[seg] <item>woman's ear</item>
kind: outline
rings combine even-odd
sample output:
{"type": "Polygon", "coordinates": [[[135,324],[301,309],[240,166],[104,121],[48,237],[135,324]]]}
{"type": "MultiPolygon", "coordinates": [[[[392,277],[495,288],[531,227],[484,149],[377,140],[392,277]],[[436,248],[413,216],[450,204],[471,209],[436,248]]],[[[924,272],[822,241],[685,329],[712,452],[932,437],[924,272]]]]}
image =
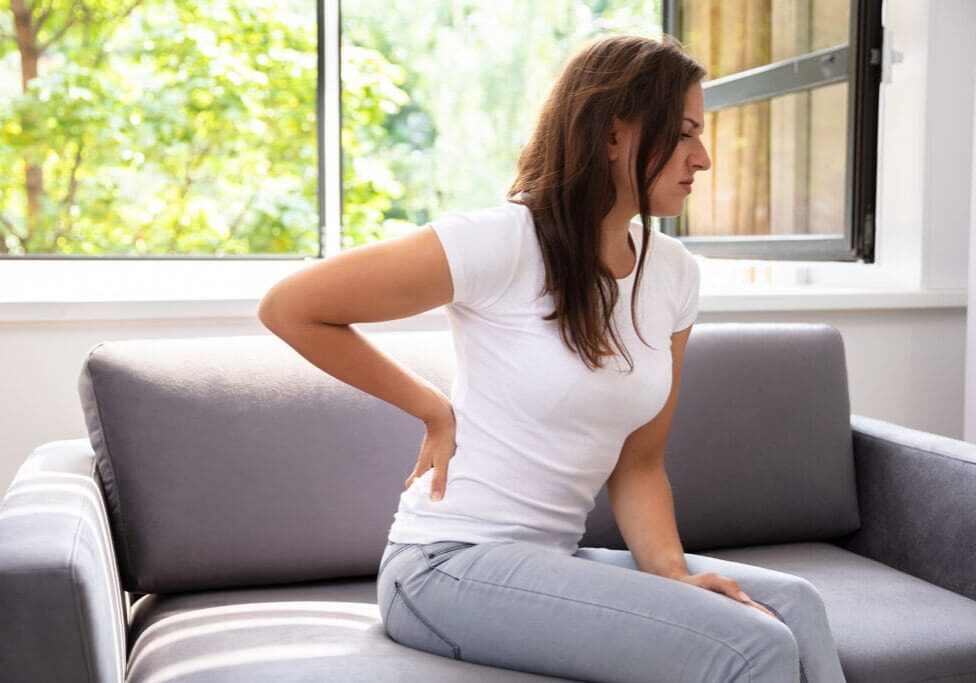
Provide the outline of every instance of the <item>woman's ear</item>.
{"type": "Polygon", "coordinates": [[[616,116],[612,116],[608,139],[607,147],[608,159],[614,162],[620,155],[621,122],[616,116]]]}

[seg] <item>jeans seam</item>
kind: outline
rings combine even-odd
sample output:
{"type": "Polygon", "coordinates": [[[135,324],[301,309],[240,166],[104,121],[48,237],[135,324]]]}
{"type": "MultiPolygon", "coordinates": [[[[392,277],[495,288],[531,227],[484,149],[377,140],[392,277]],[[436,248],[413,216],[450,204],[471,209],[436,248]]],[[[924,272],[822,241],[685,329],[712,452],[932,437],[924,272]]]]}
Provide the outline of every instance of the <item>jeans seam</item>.
{"type": "Polygon", "coordinates": [[[394,550],[381,564],[376,573],[379,574],[391,560],[410,546],[411,545],[405,545],[401,547],[394,550]]]}
{"type": "Polygon", "coordinates": [[[388,627],[390,614],[392,613],[392,609],[394,604],[399,597],[399,592],[395,590],[393,598],[390,602],[390,605],[387,607],[386,616],[384,620],[384,625],[388,627]]]}
{"type": "Polygon", "coordinates": [[[399,581],[395,581],[394,585],[396,593],[400,596],[402,602],[417,618],[423,624],[436,636],[451,648],[453,652],[454,659],[461,660],[459,645],[450,640],[435,627],[421,612],[406,595],[399,581]]]}
{"type": "Polygon", "coordinates": [[[438,569],[437,565],[433,564],[431,561],[432,557],[436,557],[447,552],[461,548],[468,544],[461,545],[451,546],[429,553],[423,548],[421,548],[427,566],[431,569],[437,571],[450,577],[450,575],[438,569]]]}
{"type": "MultiPolygon", "coordinates": [[[[778,620],[785,624],[787,623],[779,611],[770,605],[761,601],[751,598],[756,602],[762,605],[772,611],[778,620]]],[[[802,658],[799,661],[799,670],[801,683],[808,683],[804,668],[803,669],[802,658]]]]}
{"type": "Polygon", "coordinates": [[[528,589],[485,581],[464,576],[460,581],[470,581],[505,589],[527,592],[604,609],[607,609],[653,621],[666,624],[673,627],[688,631],[712,641],[731,650],[744,661],[748,669],[750,683],[752,680],[752,671],[751,662],[743,654],[727,643],[685,626],[654,617],[625,610],[607,605],[598,604],[559,595],[545,593],[528,589]]]}

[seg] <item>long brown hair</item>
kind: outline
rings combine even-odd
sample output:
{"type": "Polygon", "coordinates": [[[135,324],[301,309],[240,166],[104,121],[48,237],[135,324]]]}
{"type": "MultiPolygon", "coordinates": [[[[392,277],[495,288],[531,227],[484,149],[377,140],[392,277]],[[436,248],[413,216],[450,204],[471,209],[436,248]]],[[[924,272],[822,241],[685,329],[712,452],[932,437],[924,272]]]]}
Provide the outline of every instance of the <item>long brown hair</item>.
{"type": "Polygon", "coordinates": [[[660,41],[637,35],[615,35],[591,40],[575,52],[564,66],[541,109],[532,136],[521,151],[517,165],[517,175],[506,197],[531,209],[546,270],[545,284],[539,296],[552,291],[556,309],[542,319],[557,320],[562,341],[591,369],[603,366],[603,357],[615,355],[607,340],[608,332],[633,369],[633,364],[613,327],[613,312],[619,297],[617,281],[600,260],[600,223],[616,202],[616,192],[605,148],[613,115],[626,122],[641,121],[636,162],[636,179],[643,236],[632,292],[631,317],[642,341],[636,321],[636,294],[639,290],[650,231],[650,187],[663,170],[679,140],[686,90],[706,75],[706,69],[684,52],[681,42],[665,33],[660,41]]]}

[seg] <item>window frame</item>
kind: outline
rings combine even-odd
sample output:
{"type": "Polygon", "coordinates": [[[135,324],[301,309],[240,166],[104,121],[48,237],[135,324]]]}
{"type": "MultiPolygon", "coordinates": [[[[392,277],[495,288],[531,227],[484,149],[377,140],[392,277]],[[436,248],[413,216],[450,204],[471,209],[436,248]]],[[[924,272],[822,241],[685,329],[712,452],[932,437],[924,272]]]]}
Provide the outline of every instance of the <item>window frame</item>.
{"type": "MultiPolygon", "coordinates": [[[[816,51],[704,82],[705,112],[787,93],[811,89],[829,83],[848,80],[847,159],[845,175],[845,223],[843,236],[825,237],[799,235],[790,237],[763,236],[697,237],[679,234],[679,218],[660,218],[661,231],[682,240],[691,252],[714,258],[735,259],[874,262],[878,127],[882,45],[881,0],[851,0],[851,21],[848,44],[816,51]],[[821,64],[825,64],[826,75],[816,73],[821,64]]],[[[253,254],[218,256],[207,254],[108,254],[104,255],[52,254],[0,255],[0,261],[37,260],[109,261],[114,260],[167,261],[305,261],[324,258],[341,252],[343,191],[343,153],[341,145],[341,0],[316,0],[317,60],[316,94],[319,248],[316,254],[253,254]]],[[[679,0],[662,0],[662,30],[677,37],[679,0]]]]}
{"type": "MultiPolygon", "coordinates": [[[[882,51],[882,0],[851,0],[849,36],[848,43],[799,55],[788,59],[703,82],[706,112],[794,92],[811,90],[830,83],[848,81],[847,136],[845,184],[844,232],[836,237],[805,235],[787,236],[745,235],[697,237],[683,234],[680,217],[660,218],[661,231],[679,239],[694,253],[713,258],[798,261],[862,261],[867,265],[875,262],[875,207],[877,187],[877,159],[882,51]]],[[[665,32],[680,39],[680,0],[664,0],[662,25],[665,32]]]]}

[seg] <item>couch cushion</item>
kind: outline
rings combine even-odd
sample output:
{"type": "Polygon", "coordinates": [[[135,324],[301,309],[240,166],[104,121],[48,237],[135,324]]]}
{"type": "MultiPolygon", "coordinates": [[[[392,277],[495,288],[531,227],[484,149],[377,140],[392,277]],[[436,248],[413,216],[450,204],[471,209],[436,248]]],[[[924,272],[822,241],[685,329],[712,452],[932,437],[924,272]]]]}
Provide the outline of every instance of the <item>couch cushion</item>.
{"type": "MultiPolygon", "coordinates": [[[[408,681],[498,681],[563,680],[463,662],[417,651],[392,641],[383,629],[377,609],[374,579],[343,579],[297,585],[143,597],[134,604],[130,638],[131,648],[128,681],[138,682],[157,676],[166,680],[197,681],[279,680],[408,681]]],[[[809,579],[822,595],[847,682],[976,681],[976,650],[972,641],[976,628],[976,602],[827,543],[800,543],[710,551],[701,554],[775,569],[809,579]]]]}
{"type": "Polygon", "coordinates": [[[846,367],[843,339],[835,328],[821,323],[722,323],[695,326],[685,352],[679,399],[668,440],[665,464],[672,489],[677,523],[685,551],[825,540],[856,530],[860,524],[858,509],[846,367]]]}
{"type": "Polygon", "coordinates": [[[130,637],[132,644],[126,682],[131,683],[154,680],[209,683],[252,681],[333,681],[373,683],[384,680],[408,683],[526,681],[561,681],[566,679],[524,673],[445,658],[397,644],[384,631],[376,603],[375,577],[368,579],[344,579],[263,589],[246,589],[167,595],[146,595],[135,603],[130,637]]]}
{"type": "MultiPolygon", "coordinates": [[[[123,589],[138,593],[163,593],[283,583],[375,574],[405,479],[415,465],[424,425],[406,412],[327,375],[278,338],[270,335],[110,341],[91,348],[78,380],[82,406],[106,496],[123,589]]],[[[390,332],[371,336],[373,343],[448,394],[454,372],[450,332],[390,332]]]]}
{"type": "Polygon", "coordinates": [[[828,543],[796,543],[715,550],[698,554],[760,566],[804,577],[812,583],[821,594],[847,683],[938,681],[942,683],[975,682],[976,677],[976,601],[972,600],[828,543]]]}

